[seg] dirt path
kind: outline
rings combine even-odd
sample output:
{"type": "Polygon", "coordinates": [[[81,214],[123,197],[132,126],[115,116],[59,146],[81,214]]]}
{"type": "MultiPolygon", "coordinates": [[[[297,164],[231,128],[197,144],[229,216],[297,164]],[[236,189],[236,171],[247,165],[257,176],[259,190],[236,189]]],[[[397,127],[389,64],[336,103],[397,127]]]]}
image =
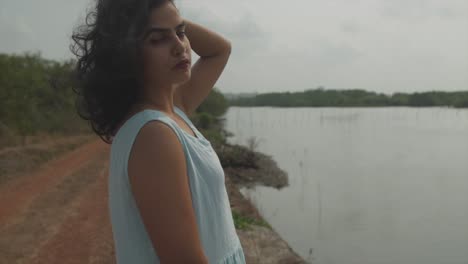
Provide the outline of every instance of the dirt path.
{"type": "Polygon", "coordinates": [[[114,263],[112,237],[109,220],[107,201],[108,146],[101,141],[92,141],[60,157],[45,164],[34,172],[5,183],[0,188],[0,263],[114,263]]]}

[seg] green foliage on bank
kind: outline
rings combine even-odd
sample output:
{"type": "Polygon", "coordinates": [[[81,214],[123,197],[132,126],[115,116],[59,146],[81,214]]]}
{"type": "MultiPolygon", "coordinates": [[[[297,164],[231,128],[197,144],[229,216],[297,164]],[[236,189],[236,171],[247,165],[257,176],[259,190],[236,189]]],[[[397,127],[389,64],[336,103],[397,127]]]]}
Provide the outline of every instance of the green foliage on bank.
{"type": "Polygon", "coordinates": [[[196,112],[199,113],[204,113],[202,112],[208,113],[213,116],[215,117],[219,117],[223,115],[227,112],[229,105],[226,99],[222,93],[215,87],[216,88],[213,88],[209,95],[197,109],[196,112]]]}
{"type": "Polygon", "coordinates": [[[223,116],[227,111],[229,107],[228,102],[221,92],[214,86],[210,93],[200,106],[199,106],[194,114],[190,118],[193,123],[208,140],[217,148],[226,143],[226,139],[230,134],[224,130],[224,120],[223,116]]]}
{"type": "Polygon", "coordinates": [[[387,95],[382,93],[371,92],[360,89],[340,90],[319,88],[302,91],[304,92],[279,92],[259,94],[252,97],[243,97],[229,100],[229,104],[233,106],[266,106],[289,107],[322,107],[329,106],[338,107],[399,106],[421,107],[426,106],[444,106],[461,108],[462,107],[468,107],[468,91],[448,92],[437,91],[406,93],[395,93],[391,95],[387,95]]]}
{"type": "Polygon", "coordinates": [[[0,135],[4,136],[8,134],[24,136],[39,133],[68,133],[77,132],[77,130],[86,130],[86,126],[75,113],[74,102],[74,97],[72,89],[72,79],[70,75],[74,64],[73,61],[59,62],[44,59],[38,53],[34,54],[27,53],[22,55],[14,55],[0,54],[0,107],[0,135]]]}
{"type": "Polygon", "coordinates": [[[236,229],[246,230],[251,228],[251,225],[257,225],[266,227],[271,229],[272,228],[270,224],[265,221],[261,220],[257,220],[241,214],[234,210],[231,210],[232,212],[234,223],[236,229]]]}

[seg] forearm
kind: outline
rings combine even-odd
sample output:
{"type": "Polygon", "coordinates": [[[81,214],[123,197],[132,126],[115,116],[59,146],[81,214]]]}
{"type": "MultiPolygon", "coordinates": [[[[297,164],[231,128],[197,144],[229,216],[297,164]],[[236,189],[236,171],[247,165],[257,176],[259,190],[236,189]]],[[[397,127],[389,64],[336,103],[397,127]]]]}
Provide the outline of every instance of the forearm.
{"type": "Polygon", "coordinates": [[[195,53],[201,57],[209,57],[231,52],[231,43],[220,35],[200,25],[190,21],[184,18],[186,24],[185,31],[186,35],[190,42],[192,49],[195,53]]]}

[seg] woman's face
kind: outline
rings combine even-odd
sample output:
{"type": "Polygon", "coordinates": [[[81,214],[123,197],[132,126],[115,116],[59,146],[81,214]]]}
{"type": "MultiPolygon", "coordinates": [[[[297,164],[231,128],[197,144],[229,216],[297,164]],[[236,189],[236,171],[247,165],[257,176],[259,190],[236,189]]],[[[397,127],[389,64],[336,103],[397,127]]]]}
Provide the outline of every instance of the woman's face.
{"type": "Polygon", "coordinates": [[[152,10],[150,15],[149,22],[145,31],[142,48],[143,70],[143,80],[145,85],[151,85],[172,86],[172,84],[178,84],[186,82],[190,79],[191,71],[191,65],[186,70],[174,67],[182,59],[188,59],[191,63],[191,48],[189,40],[185,35],[185,27],[180,24],[184,21],[180,16],[178,10],[169,0],[161,6],[152,10]]]}

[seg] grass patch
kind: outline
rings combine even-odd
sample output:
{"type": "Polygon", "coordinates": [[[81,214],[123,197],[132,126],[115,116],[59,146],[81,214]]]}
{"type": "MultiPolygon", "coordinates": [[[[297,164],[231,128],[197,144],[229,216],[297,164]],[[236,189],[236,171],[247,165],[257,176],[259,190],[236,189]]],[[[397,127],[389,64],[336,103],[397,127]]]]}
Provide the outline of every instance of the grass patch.
{"type": "Polygon", "coordinates": [[[234,222],[236,229],[246,230],[252,228],[249,226],[254,225],[263,226],[272,229],[270,225],[265,221],[261,220],[257,220],[246,216],[241,215],[240,213],[232,209],[232,213],[234,222]]]}

